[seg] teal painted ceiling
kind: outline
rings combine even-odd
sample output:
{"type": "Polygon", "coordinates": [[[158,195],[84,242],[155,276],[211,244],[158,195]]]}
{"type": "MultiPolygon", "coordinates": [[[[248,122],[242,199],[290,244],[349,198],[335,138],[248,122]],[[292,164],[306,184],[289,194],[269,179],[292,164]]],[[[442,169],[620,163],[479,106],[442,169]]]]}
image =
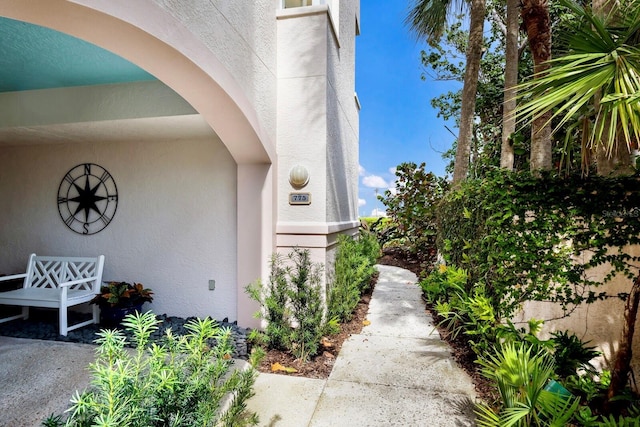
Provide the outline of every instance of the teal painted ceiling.
{"type": "Polygon", "coordinates": [[[74,37],[46,28],[19,21],[0,17],[0,92],[5,92],[64,87],[118,83],[148,80],[156,80],[153,76],[128,61],[101,48],[74,37]]]}

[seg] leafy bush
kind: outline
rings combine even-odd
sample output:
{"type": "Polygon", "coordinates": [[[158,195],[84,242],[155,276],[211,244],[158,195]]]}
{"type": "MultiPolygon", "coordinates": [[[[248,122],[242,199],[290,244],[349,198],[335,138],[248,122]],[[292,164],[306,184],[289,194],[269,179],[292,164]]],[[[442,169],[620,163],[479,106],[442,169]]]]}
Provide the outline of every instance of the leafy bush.
{"type": "Polygon", "coordinates": [[[360,300],[362,294],[369,289],[371,278],[375,272],[374,266],[380,254],[380,247],[375,237],[371,233],[362,232],[358,239],[344,235],[338,236],[338,246],[335,261],[335,270],[333,279],[329,289],[328,304],[328,317],[343,321],[347,321],[351,319],[354,310],[360,300]]]}
{"type": "Polygon", "coordinates": [[[127,316],[123,324],[133,335],[135,351],[126,350],[127,340],[123,332],[116,330],[104,330],[99,333],[96,361],[89,367],[92,373],[92,387],[81,393],[75,392],[66,426],[146,426],[228,426],[258,424],[255,415],[246,416],[245,402],[252,394],[251,388],[255,379],[255,370],[231,370],[233,362],[231,358],[230,330],[218,327],[211,319],[189,321],[184,327],[190,332],[186,336],[174,337],[169,329],[165,344],[149,343],[150,337],[160,323],[152,312],[127,316]],[[223,408],[223,403],[228,396],[232,399],[227,409],[223,408]]]}
{"type": "Polygon", "coordinates": [[[261,303],[262,309],[256,315],[265,319],[267,323],[264,332],[254,331],[250,338],[255,342],[273,348],[287,350],[303,361],[318,353],[321,338],[324,329],[322,297],[320,291],[322,266],[311,262],[309,250],[295,249],[286,257],[290,264],[286,265],[282,255],[274,254],[270,261],[271,271],[268,284],[265,288],[260,280],[250,285],[246,289],[251,298],[261,303]]]}
{"type": "Polygon", "coordinates": [[[455,305],[462,295],[466,294],[467,290],[467,285],[468,273],[463,269],[456,268],[455,266],[448,266],[440,264],[425,278],[420,281],[419,284],[428,303],[432,304],[445,301],[449,302],[455,305]]]}
{"type": "Polygon", "coordinates": [[[267,324],[263,335],[257,331],[252,331],[251,340],[262,339],[260,343],[276,349],[287,349],[290,344],[289,336],[291,329],[291,314],[288,305],[289,299],[288,292],[289,284],[288,277],[289,271],[283,264],[282,254],[273,254],[270,261],[270,272],[269,281],[265,289],[260,279],[246,288],[249,295],[255,300],[261,303],[263,309],[255,315],[264,318],[267,324]]]}
{"type": "Polygon", "coordinates": [[[600,354],[594,347],[589,347],[574,334],[567,331],[557,331],[552,334],[553,339],[542,341],[536,337],[544,322],[533,319],[529,320],[528,329],[517,329],[509,322],[503,323],[499,322],[491,303],[482,284],[478,284],[470,290],[466,290],[468,273],[462,269],[441,264],[419,283],[427,302],[433,305],[436,312],[442,319],[439,325],[446,328],[454,338],[461,332],[469,337],[469,344],[476,354],[482,354],[498,341],[525,341],[539,348],[547,348],[553,355],[557,369],[556,374],[563,378],[575,374],[577,370],[596,371],[589,362],[600,354]]]}
{"type": "Polygon", "coordinates": [[[417,165],[413,163],[403,163],[396,167],[396,184],[395,191],[386,190],[384,196],[378,196],[386,208],[387,215],[397,227],[393,237],[400,239],[409,249],[416,253],[422,253],[435,246],[436,232],[436,213],[435,208],[447,188],[447,184],[445,180],[430,172],[426,172],[424,163],[417,165]]]}
{"type": "MultiPolygon", "coordinates": [[[[381,250],[379,242],[373,234],[362,230],[357,241],[358,243],[357,250],[363,254],[366,258],[368,264],[372,266],[375,265],[378,259],[381,255],[381,250]]],[[[369,284],[367,281],[365,287],[369,284]]]]}
{"type": "Polygon", "coordinates": [[[557,367],[556,372],[560,377],[565,378],[571,375],[575,375],[579,368],[587,372],[596,372],[596,368],[589,362],[602,353],[594,349],[596,348],[587,346],[589,342],[584,342],[574,334],[567,331],[557,331],[552,333],[553,351],[554,360],[557,367]]]}
{"type": "Polygon", "coordinates": [[[576,420],[584,427],[640,427],[640,409],[633,404],[629,411],[629,415],[620,415],[616,418],[613,414],[609,414],[608,416],[593,414],[589,407],[582,407],[580,411],[576,414],[576,420]]]}
{"type": "Polygon", "coordinates": [[[380,246],[384,247],[384,246],[395,241],[401,237],[398,233],[398,228],[395,222],[387,217],[380,217],[375,219],[375,221],[363,221],[363,228],[374,235],[380,246]]]}
{"type": "Polygon", "coordinates": [[[604,401],[610,384],[611,375],[609,370],[604,370],[600,373],[588,371],[583,375],[574,374],[567,376],[565,380],[565,386],[575,395],[581,397],[584,401],[589,403],[593,402],[600,403],[604,401]]]}
{"type": "Polygon", "coordinates": [[[437,301],[434,307],[437,313],[442,319],[439,324],[450,332],[454,339],[461,333],[467,336],[469,346],[477,354],[484,354],[496,341],[498,336],[506,327],[498,322],[492,306],[482,286],[478,286],[468,295],[463,290],[447,301],[437,301]]]}
{"type": "Polygon", "coordinates": [[[292,318],[297,325],[290,330],[289,340],[292,353],[303,361],[318,353],[320,342],[323,332],[323,314],[324,308],[320,289],[322,280],[321,275],[322,267],[311,262],[309,251],[295,249],[290,257],[294,264],[294,268],[288,273],[289,281],[288,295],[292,318]]]}
{"type": "Polygon", "coordinates": [[[448,263],[466,269],[470,274],[467,287],[483,282],[499,319],[509,319],[526,300],[545,300],[557,302],[568,313],[574,305],[608,297],[604,292],[597,293],[595,287],[619,274],[633,279],[634,265],[639,259],[625,252],[627,245],[640,244],[640,221],[636,220],[640,212],[636,201],[640,200],[638,176],[617,179],[569,177],[562,179],[548,175],[537,179],[526,173],[511,173],[496,171],[482,180],[467,180],[454,191],[449,192],[438,206],[438,247],[448,263]],[[611,265],[611,272],[601,281],[593,281],[589,269],[606,264],[611,265]]]}

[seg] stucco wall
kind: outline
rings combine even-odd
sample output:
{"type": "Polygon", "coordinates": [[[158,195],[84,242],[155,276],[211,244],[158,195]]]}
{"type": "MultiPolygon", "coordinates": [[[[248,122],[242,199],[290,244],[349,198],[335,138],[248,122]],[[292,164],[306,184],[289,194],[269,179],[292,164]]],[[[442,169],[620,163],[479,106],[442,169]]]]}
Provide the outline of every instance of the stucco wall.
{"type": "Polygon", "coordinates": [[[345,1],[340,4],[338,21],[330,19],[330,10],[325,6],[313,6],[288,9],[278,14],[278,140],[279,224],[292,223],[312,225],[323,224],[340,224],[357,220],[358,135],[359,131],[358,112],[354,98],[355,78],[355,44],[357,1],[345,1]],[[296,190],[288,184],[289,171],[297,164],[305,165],[310,173],[310,183],[302,191],[311,193],[313,203],[309,206],[289,206],[287,194],[296,190]]]}
{"type": "MultiPolygon", "coordinates": [[[[617,298],[609,298],[589,304],[584,304],[578,307],[567,318],[556,304],[541,302],[529,302],[525,304],[523,313],[518,316],[517,321],[525,321],[530,318],[543,319],[554,319],[546,322],[542,332],[542,338],[549,338],[550,332],[568,330],[573,332],[584,341],[590,341],[590,346],[595,346],[604,353],[596,362],[601,368],[605,368],[612,364],[614,355],[618,348],[622,330],[625,303],[617,298]]],[[[606,292],[610,295],[616,295],[620,293],[628,293],[632,284],[632,280],[618,275],[610,282],[594,290],[598,293],[606,292]]],[[[636,374],[640,374],[640,339],[636,333],[634,338],[632,366],[636,374]]],[[[609,271],[608,266],[601,266],[588,272],[589,276],[594,280],[604,277],[609,271]]],[[[636,246],[628,249],[627,253],[633,256],[640,256],[640,247],[636,246]]],[[[636,324],[636,331],[640,330],[640,319],[636,324]]]]}
{"type": "MultiPolygon", "coordinates": [[[[336,27],[332,27],[327,6],[320,6],[301,19],[287,19],[278,0],[235,1],[223,0],[139,0],[117,0],[35,1],[31,3],[9,0],[0,4],[0,14],[57,29],[104,47],[146,69],[183,98],[189,108],[179,114],[199,114],[223,140],[215,143],[211,170],[199,166],[207,156],[196,155],[202,147],[182,152],[171,141],[121,140],[93,138],[91,143],[72,146],[67,144],[0,147],[0,155],[12,153],[21,165],[1,171],[0,190],[4,201],[20,208],[35,208],[34,218],[11,218],[20,223],[0,230],[0,238],[20,242],[16,229],[31,230],[30,222],[51,231],[53,223],[42,224],[48,192],[37,189],[23,202],[17,189],[32,192],[32,188],[16,186],[17,177],[9,174],[32,168],[31,157],[39,159],[34,167],[62,169],[60,176],[77,163],[96,162],[109,170],[117,181],[138,185],[137,177],[147,184],[135,188],[137,217],[126,217],[120,205],[115,221],[90,244],[80,236],[63,236],[60,231],[36,234],[25,241],[35,250],[22,247],[20,255],[0,260],[0,268],[21,269],[28,252],[61,248],[84,253],[93,250],[107,254],[106,278],[141,281],[159,292],[153,309],[171,314],[206,315],[235,318],[235,302],[239,303],[243,325],[250,323],[242,288],[248,280],[266,276],[268,255],[278,247],[312,247],[316,260],[326,262],[337,233],[351,230],[357,225],[357,113],[353,99],[355,52],[353,36],[359,0],[344,0],[331,12],[336,27]],[[311,206],[289,206],[288,195],[293,190],[288,181],[289,169],[299,163],[309,168],[312,178],[306,190],[312,194],[311,206]],[[158,216],[139,216],[156,205],[146,195],[150,189],[148,178],[163,183],[158,216]],[[188,314],[163,304],[162,293],[188,314]],[[134,255],[143,259],[138,268],[127,267],[134,255]],[[216,291],[208,291],[208,279],[217,280],[216,291]],[[156,258],[142,254],[151,247],[159,254],[156,258]],[[124,231],[117,224],[124,215],[128,225],[124,231]],[[178,285],[194,289],[187,293],[181,292],[178,285]],[[280,223],[292,228],[279,232],[280,223]],[[170,253],[187,254],[172,259],[170,253]],[[233,282],[233,292],[223,285],[233,282]],[[180,210],[186,205],[191,209],[185,214],[180,210]],[[179,263],[178,274],[170,268],[179,263]],[[193,160],[195,171],[187,167],[193,160]]],[[[100,128],[87,118],[82,136],[100,128]]],[[[45,172],[39,169],[34,186],[45,185],[45,172]]],[[[161,121],[165,114],[148,116],[161,121]]],[[[3,212],[0,219],[10,217],[3,212]]]]}
{"type": "Polygon", "coordinates": [[[279,0],[232,1],[224,0],[191,0],[187,6],[183,0],[154,0],[194,34],[225,66],[242,89],[248,100],[255,110],[261,125],[271,139],[275,142],[276,134],[276,98],[277,94],[276,75],[276,13],[280,4],[279,0]]]}
{"type": "Polygon", "coordinates": [[[8,146],[0,147],[0,193],[2,197],[0,213],[0,274],[24,271],[28,253],[62,255],[87,255],[106,254],[104,279],[141,282],[155,291],[156,297],[151,307],[157,313],[184,316],[192,315],[236,319],[236,166],[229,153],[219,140],[211,138],[196,140],[172,140],[148,142],[125,141],[114,143],[95,141],[88,143],[8,146]],[[56,197],[60,180],[75,165],[86,162],[96,163],[107,169],[115,179],[119,194],[119,203],[114,219],[102,232],[89,236],[76,234],[67,228],[58,214],[56,197]],[[209,279],[216,279],[216,290],[208,290],[209,279]]]}
{"type": "Polygon", "coordinates": [[[328,17],[324,8],[301,7],[286,10],[287,14],[278,18],[278,138],[277,142],[278,158],[278,222],[315,223],[326,223],[326,177],[327,117],[326,45],[328,17]],[[296,191],[289,183],[289,172],[297,163],[307,168],[310,175],[309,183],[302,191],[311,193],[311,205],[291,206],[288,202],[289,193],[296,191]],[[302,14],[311,10],[316,12],[302,14]]]}
{"type": "Polygon", "coordinates": [[[333,26],[329,25],[328,31],[332,36],[327,37],[327,78],[328,88],[327,93],[327,126],[328,130],[327,149],[327,218],[331,223],[358,220],[357,191],[359,156],[359,113],[355,100],[356,19],[359,3],[352,1],[340,2],[339,13],[333,14],[334,19],[339,17],[339,22],[333,26]],[[340,30],[337,34],[332,31],[336,27],[340,30]]]}

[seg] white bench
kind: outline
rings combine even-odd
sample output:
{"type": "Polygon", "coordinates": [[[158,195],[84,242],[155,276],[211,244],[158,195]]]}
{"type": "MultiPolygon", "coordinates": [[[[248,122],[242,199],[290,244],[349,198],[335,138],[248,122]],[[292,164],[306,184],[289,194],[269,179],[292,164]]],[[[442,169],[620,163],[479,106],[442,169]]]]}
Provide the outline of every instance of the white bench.
{"type": "Polygon", "coordinates": [[[31,253],[29,260],[26,273],[0,277],[0,281],[14,280],[24,278],[22,289],[0,292],[0,304],[22,306],[21,314],[0,319],[0,323],[21,318],[27,319],[29,315],[29,307],[59,308],[59,335],[67,336],[67,332],[90,324],[99,322],[99,309],[97,305],[93,305],[92,319],[71,326],[67,325],[67,312],[68,307],[90,302],[100,291],[101,281],[104,263],[104,254],[97,257],[71,257],[37,256],[31,253]]]}

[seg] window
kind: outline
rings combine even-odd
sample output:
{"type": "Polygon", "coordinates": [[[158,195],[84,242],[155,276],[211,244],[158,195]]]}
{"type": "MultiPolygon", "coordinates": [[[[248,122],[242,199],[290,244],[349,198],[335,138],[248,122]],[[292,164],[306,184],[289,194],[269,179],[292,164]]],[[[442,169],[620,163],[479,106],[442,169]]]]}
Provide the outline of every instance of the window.
{"type": "Polygon", "coordinates": [[[327,0],[283,0],[283,7],[286,8],[290,8],[306,6],[327,4],[327,0]]]}
{"type": "Polygon", "coordinates": [[[313,4],[313,0],[283,0],[283,7],[286,8],[300,7],[304,6],[308,6],[313,4]]]}

